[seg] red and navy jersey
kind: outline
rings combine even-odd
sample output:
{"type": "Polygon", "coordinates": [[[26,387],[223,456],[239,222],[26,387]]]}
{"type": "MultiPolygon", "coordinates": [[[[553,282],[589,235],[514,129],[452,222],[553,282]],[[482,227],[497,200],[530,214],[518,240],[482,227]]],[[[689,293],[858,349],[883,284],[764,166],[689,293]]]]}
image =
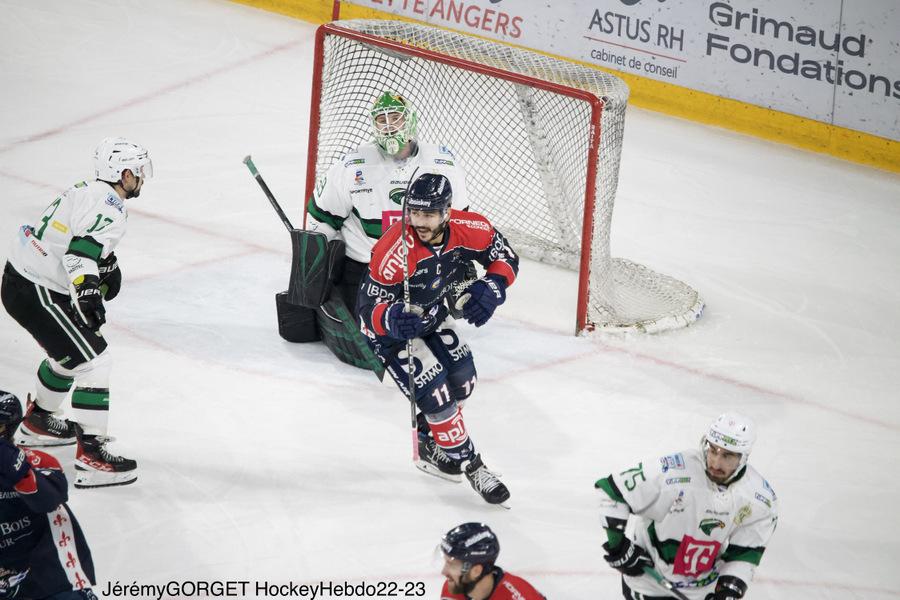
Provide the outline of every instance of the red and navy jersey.
{"type": "MultiPolygon", "coordinates": [[[[536,590],[532,585],[522,578],[505,572],[498,567],[494,567],[495,586],[486,600],[546,600],[546,597],[536,590]]],[[[466,596],[451,593],[448,588],[448,582],[444,581],[441,594],[441,600],[467,600],[466,596]]]]}
{"type": "Polygon", "coordinates": [[[93,586],[95,576],[91,555],[79,524],[67,505],[67,481],[59,462],[47,453],[23,448],[32,467],[26,476],[12,488],[0,488],[0,571],[13,582],[18,578],[10,573],[27,574],[21,584],[20,595],[24,597],[44,598],[59,592],[84,589],[93,586]]]}
{"type": "MultiPolygon", "coordinates": [[[[503,235],[483,216],[474,212],[451,210],[449,222],[444,233],[444,243],[438,247],[423,243],[409,224],[405,235],[408,251],[407,261],[411,303],[421,307],[427,312],[436,310],[453,288],[453,284],[461,280],[467,263],[477,260],[486,270],[487,274],[503,278],[508,286],[514,282],[518,271],[518,258],[503,235]]],[[[403,301],[403,266],[401,240],[402,223],[398,222],[391,226],[373,248],[368,272],[361,282],[358,299],[358,312],[366,329],[378,336],[386,335],[383,318],[390,304],[403,301]]]]}

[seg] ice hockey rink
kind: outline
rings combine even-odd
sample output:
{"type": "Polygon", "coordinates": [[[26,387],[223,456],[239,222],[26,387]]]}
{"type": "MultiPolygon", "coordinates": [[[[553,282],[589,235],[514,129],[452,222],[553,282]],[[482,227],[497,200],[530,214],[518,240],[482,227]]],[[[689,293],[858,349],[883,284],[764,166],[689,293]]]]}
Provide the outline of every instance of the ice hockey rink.
{"type": "MultiPolygon", "coordinates": [[[[91,151],[101,138],[121,134],[149,147],[157,175],[130,204],[129,232],[116,252],[124,273],[123,293],[109,305],[105,332],[115,357],[110,410],[114,449],[140,462],[138,483],[120,488],[71,491],[71,502],[92,547],[101,593],[110,584],[163,585],[171,581],[246,581],[271,584],[331,582],[425,581],[428,597],[436,599],[442,579],[434,550],[442,533],[463,521],[485,521],[500,535],[500,566],[528,579],[551,599],[620,598],[618,575],[604,563],[594,480],[646,458],[696,446],[706,424],[724,410],[742,410],[758,422],[758,441],[750,460],[774,486],[780,502],[780,523],[750,589],[749,599],[884,599],[900,597],[900,478],[900,176],[629,107],[613,232],[613,252],[691,283],[708,303],[703,319],[690,328],[647,338],[574,338],[575,274],[525,260],[508,301],[485,328],[466,327],[481,379],[466,409],[467,427],[489,466],[501,473],[512,494],[509,511],[486,505],[465,482],[457,485],[419,473],[410,462],[409,406],[397,390],[337,361],[322,345],[289,345],[275,331],[274,293],[286,288],[290,259],[287,233],[241,161],[249,153],[295,223],[302,214],[314,25],[224,1],[1,0],[0,28],[0,246],[4,255],[18,225],[34,221],[61,190],[92,175],[91,151]]],[[[4,312],[0,316],[0,387],[25,398],[42,355],[36,343],[4,312]]],[[[54,452],[71,470],[72,448],[54,452]]]]}

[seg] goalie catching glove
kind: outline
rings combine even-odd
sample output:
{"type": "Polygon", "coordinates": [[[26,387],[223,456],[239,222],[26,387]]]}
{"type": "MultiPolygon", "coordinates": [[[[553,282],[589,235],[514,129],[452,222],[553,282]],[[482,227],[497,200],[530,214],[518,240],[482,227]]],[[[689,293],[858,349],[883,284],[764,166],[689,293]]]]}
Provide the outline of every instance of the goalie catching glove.
{"type": "Polygon", "coordinates": [[[98,276],[91,274],[77,276],[70,286],[70,295],[73,307],[84,324],[89,328],[96,331],[105,323],[105,309],[103,305],[101,292],[99,288],[100,281],[98,276]]]}
{"type": "Polygon", "coordinates": [[[610,547],[608,542],[603,544],[603,548],[608,554],[603,557],[612,567],[625,575],[636,577],[644,574],[643,567],[653,567],[653,563],[650,557],[643,548],[633,543],[627,538],[623,538],[622,542],[614,548],[610,547]]]}
{"type": "Polygon", "coordinates": [[[489,274],[483,278],[477,280],[470,285],[460,300],[467,299],[462,306],[463,316],[468,322],[478,327],[483,326],[492,316],[497,307],[505,302],[505,291],[507,284],[505,277],[489,274]]]}

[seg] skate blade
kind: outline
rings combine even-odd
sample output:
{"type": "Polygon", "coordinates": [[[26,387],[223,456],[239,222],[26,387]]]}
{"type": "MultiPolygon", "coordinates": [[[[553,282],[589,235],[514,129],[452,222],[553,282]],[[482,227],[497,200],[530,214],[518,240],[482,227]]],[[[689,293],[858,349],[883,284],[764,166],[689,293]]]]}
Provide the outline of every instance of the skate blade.
{"type": "Polygon", "coordinates": [[[69,438],[58,438],[50,436],[46,436],[37,434],[25,434],[17,433],[15,437],[15,444],[29,448],[44,447],[52,447],[73,445],[77,442],[75,437],[69,438]]]}
{"type": "Polygon", "coordinates": [[[81,467],[76,464],[76,478],[74,483],[74,487],[80,489],[108,487],[127,485],[135,482],[138,476],[136,471],[132,471],[117,473],[113,473],[98,471],[81,467]]]}
{"type": "Polygon", "coordinates": [[[462,474],[456,475],[448,474],[441,471],[432,464],[422,460],[419,460],[415,462],[415,466],[423,472],[436,477],[455,483],[460,483],[462,480],[462,474]]]}

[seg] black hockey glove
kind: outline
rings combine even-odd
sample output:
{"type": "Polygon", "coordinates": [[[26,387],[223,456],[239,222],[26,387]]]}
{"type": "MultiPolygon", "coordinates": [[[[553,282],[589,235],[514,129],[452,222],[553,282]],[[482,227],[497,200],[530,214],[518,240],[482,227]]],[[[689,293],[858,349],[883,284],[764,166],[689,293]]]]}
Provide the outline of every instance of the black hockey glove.
{"type": "Polygon", "coordinates": [[[742,580],[734,576],[724,575],[718,578],[715,592],[707,595],[705,600],[736,600],[742,598],[746,592],[748,585],[742,580]]]}
{"type": "Polygon", "coordinates": [[[394,303],[387,310],[384,315],[384,324],[388,336],[401,340],[413,339],[419,336],[425,328],[426,324],[422,319],[423,311],[419,306],[412,305],[409,312],[406,311],[403,303],[394,303]]]}
{"type": "Polygon", "coordinates": [[[14,486],[26,476],[31,467],[23,450],[20,449],[5,439],[0,439],[0,488],[8,491],[13,489],[14,486]]]}
{"type": "Polygon", "coordinates": [[[485,277],[474,282],[467,288],[466,292],[469,296],[468,301],[462,307],[464,319],[477,327],[483,326],[492,316],[497,307],[505,301],[505,289],[507,285],[505,278],[498,275],[490,274],[485,277]]]}
{"type": "Polygon", "coordinates": [[[121,286],[121,272],[118,265],[117,258],[114,253],[110,253],[106,258],[98,261],[100,289],[102,296],[105,301],[109,301],[115,298],[119,293],[121,286]]]}
{"type": "Polygon", "coordinates": [[[628,538],[624,538],[615,548],[611,549],[608,542],[603,544],[603,548],[608,554],[603,557],[613,568],[626,575],[637,577],[644,574],[643,567],[653,567],[652,560],[643,548],[631,542],[628,538]]]}
{"type": "Polygon", "coordinates": [[[105,323],[105,309],[102,302],[102,296],[99,286],[99,277],[90,274],[78,276],[69,288],[73,306],[84,324],[89,328],[96,331],[105,323]]]}

